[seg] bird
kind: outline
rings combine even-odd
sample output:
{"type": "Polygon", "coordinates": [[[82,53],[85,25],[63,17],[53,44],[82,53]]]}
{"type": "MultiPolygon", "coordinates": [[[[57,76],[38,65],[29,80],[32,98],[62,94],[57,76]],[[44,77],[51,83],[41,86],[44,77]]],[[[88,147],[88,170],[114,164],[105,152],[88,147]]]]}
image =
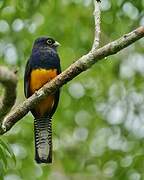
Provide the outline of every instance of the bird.
{"type": "MultiPolygon", "coordinates": [[[[26,64],[24,76],[24,93],[26,98],[28,98],[36,92],[45,84],[49,82],[54,78],[61,73],[61,69],[60,60],[57,50],[57,49],[60,44],[52,38],[50,37],[38,37],[34,42],[30,57],[29,58],[26,64]]],[[[49,95],[49,96],[42,100],[31,109],[31,112],[34,117],[34,127],[35,147],[35,159],[37,163],[52,163],[52,117],[56,110],[58,105],[60,93],[60,89],[59,89],[54,93],[49,95]]]]}

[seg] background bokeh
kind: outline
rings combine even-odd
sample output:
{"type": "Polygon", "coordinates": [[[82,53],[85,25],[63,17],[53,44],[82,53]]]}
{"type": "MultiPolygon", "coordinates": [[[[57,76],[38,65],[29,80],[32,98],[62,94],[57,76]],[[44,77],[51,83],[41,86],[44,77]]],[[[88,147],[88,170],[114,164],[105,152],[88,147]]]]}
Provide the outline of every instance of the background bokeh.
{"type": "MultiPolygon", "coordinates": [[[[144,38],[116,55],[106,58],[102,61],[97,63],[89,70],[81,74],[69,83],[62,87],[60,101],[58,109],[53,118],[53,165],[39,165],[34,162],[33,118],[30,113],[15,125],[8,133],[1,137],[0,144],[0,179],[9,180],[81,180],[108,180],[106,179],[119,180],[123,179],[130,180],[137,180],[144,179],[144,79],[144,38]]],[[[31,52],[32,44],[35,38],[44,35],[53,37],[63,45],[59,49],[59,53],[63,70],[81,56],[90,50],[93,40],[94,31],[93,8],[93,4],[91,0],[29,0],[0,0],[0,65],[5,65],[13,69],[18,69],[17,105],[24,100],[23,85],[23,75],[26,62],[31,52]]],[[[134,29],[140,25],[144,25],[144,0],[102,0],[101,7],[102,11],[101,26],[101,46],[109,42],[134,29]]]]}

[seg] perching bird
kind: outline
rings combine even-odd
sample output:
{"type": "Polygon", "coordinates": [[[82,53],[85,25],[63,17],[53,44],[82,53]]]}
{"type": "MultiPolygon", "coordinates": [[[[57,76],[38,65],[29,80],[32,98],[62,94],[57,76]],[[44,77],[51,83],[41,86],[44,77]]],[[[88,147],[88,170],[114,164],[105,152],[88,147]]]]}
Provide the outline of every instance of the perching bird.
{"type": "MultiPolygon", "coordinates": [[[[26,98],[30,97],[33,93],[39,89],[45,84],[50,81],[54,78],[59,74],[61,73],[60,60],[57,52],[57,48],[59,45],[59,43],[53,39],[48,37],[41,37],[37,39],[36,39],[33,46],[31,55],[26,65],[24,79],[24,90],[26,98]]],[[[31,111],[35,119],[34,118],[34,123],[35,145],[35,159],[37,163],[51,163],[52,161],[52,132],[51,119],[57,108],[57,107],[59,100],[59,96],[60,92],[58,89],[54,94],[50,95],[35,106],[31,111]]]]}

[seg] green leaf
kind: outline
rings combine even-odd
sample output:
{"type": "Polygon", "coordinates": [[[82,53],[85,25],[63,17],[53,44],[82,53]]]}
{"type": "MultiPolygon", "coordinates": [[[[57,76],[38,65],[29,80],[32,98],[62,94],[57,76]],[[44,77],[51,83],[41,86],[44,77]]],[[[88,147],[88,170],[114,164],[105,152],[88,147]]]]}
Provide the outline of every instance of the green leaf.
{"type": "Polygon", "coordinates": [[[10,146],[11,145],[9,145],[0,139],[0,144],[9,154],[11,156],[15,163],[16,165],[16,159],[12,149],[10,146]]]}
{"type": "Polygon", "coordinates": [[[3,180],[4,172],[3,162],[0,160],[0,180],[3,180]]]}
{"type": "Polygon", "coordinates": [[[5,166],[6,169],[7,167],[7,162],[6,153],[5,155],[3,147],[0,146],[0,158],[3,162],[5,166]]]}

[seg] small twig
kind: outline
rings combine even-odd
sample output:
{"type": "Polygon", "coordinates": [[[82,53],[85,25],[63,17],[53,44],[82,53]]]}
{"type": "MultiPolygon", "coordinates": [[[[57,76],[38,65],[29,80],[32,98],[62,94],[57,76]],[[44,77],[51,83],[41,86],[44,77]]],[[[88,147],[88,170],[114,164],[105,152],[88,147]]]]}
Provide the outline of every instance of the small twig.
{"type": "Polygon", "coordinates": [[[99,46],[100,36],[100,28],[101,18],[100,20],[101,16],[100,5],[100,1],[96,0],[92,0],[94,1],[94,14],[93,12],[95,23],[95,35],[93,45],[92,47],[92,51],[96,50],[99,46]]]}
{"type": "Polygon", "coordinates": [[[89,68],[98,61],[106,57],[116,53],[130,45],[136,41],[144,37],[144,26],[138,28],[130,33],[126,34],[120,38],[112,42],[97,50],[90,51],[89,53],[83,56],[79,59],[73,64],[54,79],[48,83],[46,84],[38,91],[12,111],[5,119],[3,123],[3,129],[0,130],[0,134],[3,134],[10,129],[13,125],[27,114],[32,107],[33,107],[43,99],[71,80],[82,72],[88,69],[89,68]]]}
{"type": "Polygon", "coordinates": [[[1,97],[0,102],[0,124],[1,122],[7,113],[10,111],[14,104],[16,99],[16,90],[17,82],[17,78],[14,72],[10,71],[8,68],[1,66],[0,69],[0,82],[4,87],[5,91],[3,96],[1,97]]]}

